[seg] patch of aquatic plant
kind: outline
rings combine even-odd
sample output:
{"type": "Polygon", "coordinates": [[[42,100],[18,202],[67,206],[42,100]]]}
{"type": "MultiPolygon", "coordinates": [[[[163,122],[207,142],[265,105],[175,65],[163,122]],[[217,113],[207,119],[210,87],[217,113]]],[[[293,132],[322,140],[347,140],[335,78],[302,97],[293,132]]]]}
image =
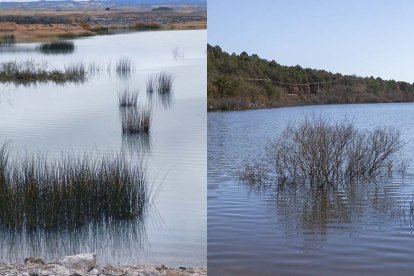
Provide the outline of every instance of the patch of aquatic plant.
{"type": "Polygon", "coordinates": [[[14,46],[16,42],[15,41],[15,36],[13,35],[2,35],[4,36],[0,36],[0,47],[9,47],[14,46]]]}
{"type": "Polygon", "coordinates": [[[156,87],[156,77],[155,75],[151,75],[147,78],[146,83],[146,89],[147,93],[153,93],[155,91],[156,87]]]}
{"type": "Polygon", "coordinates": [[[152,109],[148,106],[140,106],[126,109],[121,109],[121,119],[122,129],[123,133],[131,134],[138,133],[144,133],[149,132],[151,124],[152,118],[152,109]]]}
{"type": "Polygon", "coordinates": [[[174,78],[171,74],[164,72],[160,72],[162,73],[150,75],[147,79],[146,85],[146,89],[148,93],[152,93],[155,91],[159,94],[167,94],[171,93],[174,78]]]}
{"type": "Polygon", "coordinates": [[[372,180],[382,172],[391,173],[397,160],[396,155],[401,148],[400,133],[391,128],[376,128],[372,130],[364,130],[356,129],[352,123],[346,121],[333,123],[324,118],[311,118],[297,124],[289,124],[284,130],[280,136],[267,144],[263,160],[248,163],[240,173],[240,177],[243,181],[251,183],[263,182],[269,178],[281,188],[286,184],[301,185],[324,190],[330,187],[337,187],[342,184],[351,185],[355,182],[372,180]]]}
{"type": "Polygon", "coordinates": [[[48,69],[47,63],[38,64],[31,60],[17,62],[17,61],[0,62],[0,82],[7,83],[7,82],[22,83],[44,82],[51,81],[58,83],[71,82],[81,82],[86,80],[86,71],[84,65],[81,63],[65,66],[64,70],[52,69],[48,69]]]}
{"type": "Polygon", "coordinates": [[[116,64],[116,72],[120,75],[129,75],[134,69],[134,67],[131,59],[127,57],[123,57],[119,59],[116,64]]]}
{"type": "Polygon", "coordinates": [[[45,155],[29,155],[11,160],[6,146],[0,147],[0,226],[11,229],[25,229],[29,230],[40,229],[73,228],[84,225],[90,222],[130,220],[142,216],[148,200],[146,174],[142,161],[132,162],[127,161],[123,155],[96,158],[88,155],[80,157],[69,154],[62,154],[61,158],[52,161],[45,155]]]}
{"type": "Polygon", "coordinates": [[[67,78],[72,79],[83,79],[86,75],[86,71],[85,66],[82,62],[78,62],[78,63],[67,65],[64,66],[64,73],[67,78]]]}
{"type": "Polygon", "coordinates": [[[118,99],[120,108],[121,107],[136,107],[137,105],[138,96],[138,92],[134,92],[129,89],[130,88],[126,88],[119,92],[119,94],[118,99]]]}
{"type": "Polygon", "coordinates": [[[158,93],[162,94],[166,94],[171,92],[173,83],[173,79],[172,75],[164,72],[163,72],[159,74],[157,78],[157,89],[158,93]]]}
{"type": "Polygon", "coordinates": [[[37,48],[38,51],[45,54],[66,54],[73,53],[75,49],[75,46],[73,41],[63,40],[60,40],[56,41],[48,42],[40,44],[37,48]]]}

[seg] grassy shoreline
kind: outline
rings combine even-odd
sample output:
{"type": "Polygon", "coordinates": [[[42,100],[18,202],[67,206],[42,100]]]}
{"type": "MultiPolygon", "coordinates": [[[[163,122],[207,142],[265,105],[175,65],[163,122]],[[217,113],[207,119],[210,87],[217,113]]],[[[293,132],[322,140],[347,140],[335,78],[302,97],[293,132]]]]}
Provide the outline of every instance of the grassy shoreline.
{"type": "Polygon", "coordinates": [[[38,32],[34,31],[29,35],[21,32],[2,34],[1,33],[0,37],[5,36],[13,35],[16,43],[46,42],[55,39],[60,39],[64,38],[71,39],[94,36],[111,34],[112,35],[126,33],[140,32],[147,31],[192,30],[202,30],[207,28],[206,22],[195,22],[197,23],[185,24],[161,25],[155,28],[151,27],[147,28],[125,27],[96,27],[90,30],[86,30],[80,31],[76,29],[69,28],[67,29],[60,27],[58,27],[54,30],[52,26],[50,29],[43,29],[38,32]],[[50,30],[49,34],[46,33],[50,30]]]}
{"type": "Polygon", "coordinates": [[[414,103],[414,101],[384,101],[382,102],[355,102],[351,103],[347,102],[329,103],[312,103],[306,104],[308,103],[298,104],[289,105],[271,106],[259,106],[244,108],[232,109],[230,110],[214,108],[207,108],[207,112],[215,113],[216,112],[232,112],[243,111],[264,110],[270,109],[289,108],[299,107],[310,106],[317,106],[338,105],[345,105],[374,104],[382,104],[403,103],[414,103]]]}
{"type": "Polygon", "coordinates": [[[175,11],[157,12],[151,12],[141,9],[133,8],[130,10],[120,10],[102,11],[98,10],[80,11],[26,11],[20,10],[0,11],[0,38],[7,36],[14,35],[15,42],[40,42],[49,40],[55,38],[73,38],[106,34],[114,34],[128,32],[155,30],[182,30],[207,29],[207,20],[206,11],[195,9],[185,11],[179,10],[175,11]]]}

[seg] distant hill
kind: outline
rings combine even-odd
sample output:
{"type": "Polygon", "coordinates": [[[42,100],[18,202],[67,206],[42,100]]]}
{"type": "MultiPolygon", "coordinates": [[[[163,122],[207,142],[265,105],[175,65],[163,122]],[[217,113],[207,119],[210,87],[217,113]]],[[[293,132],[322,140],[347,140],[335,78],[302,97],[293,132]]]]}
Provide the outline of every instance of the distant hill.
{"type": "Polygon", "coordinates": [[[333,73],[323,70],[310,69],[299,66],[283,66],[274,61],[265,60],[256,55],[249,55],[244,52],[239,55],[226,53],[218,46],[208,45],[208,110],[233,110],[316,104],[361,103],[394,102],[409,102],[414,101],[414,85],[406,82],[370,77],[361,77],[353,75],[343,75],[339,73],[333,73]]]}
{"type": "Polygon", "coordinates": [[[40,0],[42,1],[18,2],[0,2],[0,10],[18,10],[22,9],[26,10],[35,9],[46,9],[51,10],[62,9],[84,9],[112,7],[127,7],[131,6],[136,7],[144,6],[167,5],[193,5],[206,6],[206,0],[100,0],[78,1],[69,0],[55,1],[51,0],[51,1],[40,0]]]}

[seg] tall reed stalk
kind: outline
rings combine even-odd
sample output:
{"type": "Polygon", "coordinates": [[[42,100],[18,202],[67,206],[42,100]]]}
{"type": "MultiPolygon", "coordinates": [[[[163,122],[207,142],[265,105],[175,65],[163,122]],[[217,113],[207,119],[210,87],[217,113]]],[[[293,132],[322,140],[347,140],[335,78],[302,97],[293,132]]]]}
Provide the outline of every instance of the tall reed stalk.
{"type": "Polygon", "coordinates": [[[11,161],[5,144],[0,149],[0,226],[12,229],[25,229],[29,230],[38,229],[73,228],[91,222],[129,220],[142,216],[147,204],[147,189],[146,172],[142,160],[135,163],[128,162],[122,155],[96,158],[86,154],[81,158],[70,154],[62,154],[61,158],[53,161],[43,155],[30,155],[11,161]]]}

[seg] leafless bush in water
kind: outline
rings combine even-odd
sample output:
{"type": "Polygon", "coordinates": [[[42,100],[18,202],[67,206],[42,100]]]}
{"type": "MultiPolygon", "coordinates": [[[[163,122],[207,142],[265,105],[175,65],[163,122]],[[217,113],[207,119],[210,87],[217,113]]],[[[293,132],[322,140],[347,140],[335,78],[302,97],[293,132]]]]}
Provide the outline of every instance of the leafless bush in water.
{"type": "Polygon", "coordinates": [[[351,183],[358,180],[374,178],[383,169],[391,169],[396,154],[401,148],[400,133],[391,128],[378,128],[371,130],[357,130],[352,123],[346,121],[335,123],[323,118],[313,118],[296,125],[291,124],[287,126],[280,137],[268,143],[264,159],[260,164],[263,168],[258,169],[259,165],[245,167],[239,177],[244,181],[250,182],[259,178],[257,173],[266,170],[272,171],[279,187],[287,183],[296,184],[307,184],[311,187],[316,187],[320,189],[325,189],[329,186],[334,186],[340,183],[351,183]]]}

